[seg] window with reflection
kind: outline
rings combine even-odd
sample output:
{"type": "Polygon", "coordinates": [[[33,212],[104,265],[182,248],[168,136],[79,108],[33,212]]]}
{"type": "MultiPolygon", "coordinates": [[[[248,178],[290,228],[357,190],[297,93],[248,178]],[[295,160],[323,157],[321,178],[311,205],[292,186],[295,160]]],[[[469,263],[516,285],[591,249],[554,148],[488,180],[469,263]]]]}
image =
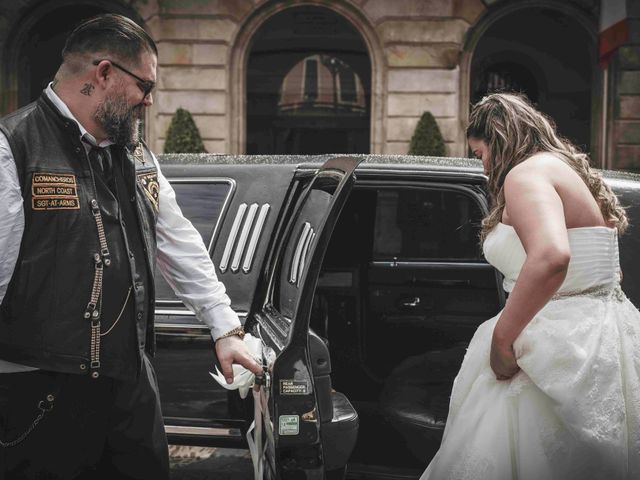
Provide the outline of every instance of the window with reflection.
{"type": "Polygon", "coordinates": [[[482,258],[479,243],[480,224],[482,213],[478,204],[472,197],[455,190],[441,190],[418,188],[408,189],[381,189],[377,191],[373,249],[373,260],[386,261],[392,260],[405,261],[478,261],[482,258]]]}
{"type": "Polygon", "coordinates": [[[255,33],[247,67],[247,115],[246,154],[312,154],[335,153],[370,153],[370,112],[371,66],[367,47],[361,35],[348,20],[330,9],[316,6],[301,6],[286,9],[269,18],[255,33]]]}
{"type": "Polygon", "coordinates": [[[591,29],[575,17],[548,6],[534,4],[543,2],[528,2],[528,6],[513,10],[495,19],[480,36],[474,49],[470,67],[470,101],[475,103],[488,93],[506,91],[522,92],[543,112],[553,118],[559,133],[569,139],[584,151],[589,152],[594,160],[599,157],[599,152],[594,143],[594,113],[600,110],[602,100],[594,93],[594,62],[597,52],[597,43],[591,29]]]}
{"type": "Polygon", "coordinates": [[[350,115],[358,117],[366,115],[366,102],[364,88],[358,74],[345,62],[334,56],[318,54],[306,58],[297,63],[284,77],[280,91],[280,98],[278,104],[278,116],[331,116],[350,115]]]}
{"type": "MultiPolygon", "coordinates": [[[[224,206],[231,189],[231,183],[224,181],[219,182],[197,183],[172,183],[176,196],[177,202],[186,218],[189,219],[201,236],[206,247],[211,251],[210,247],[213,239],[215,227],[223,212],[224,206]]],[[[155,283],[157,300],[178,300],[171,288],[156,268],[155,283]]]]}
{"type": "Polygon", "coordinates": [[[537,103],[539,96],[539,90],[537,82],[533,74],[527,67],[515,62],[497,62],[490,63],[484,67],[473,81],[473,87],[472,104],[478,101],[488,94],[498,92],[519,92],[526,95],[533,103],[537,103]]]}

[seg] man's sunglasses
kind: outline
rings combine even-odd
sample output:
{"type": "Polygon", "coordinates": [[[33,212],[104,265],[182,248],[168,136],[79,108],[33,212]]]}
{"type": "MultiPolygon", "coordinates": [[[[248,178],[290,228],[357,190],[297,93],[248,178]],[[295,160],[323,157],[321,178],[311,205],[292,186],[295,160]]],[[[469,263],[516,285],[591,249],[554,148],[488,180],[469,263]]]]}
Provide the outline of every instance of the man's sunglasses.
{"type": "Polygon", "coordinates": [[[115,67],[131,76],[137,80],[137,84],[140,89],[144,94],[143,99],[147,97],[152,91],[155,87],[155,82],[149,80],[145,80],[113,61],[109,59],[100,59],[92,61],[92,64],[96,66],[103,61],[108,61],[115,67]]]}

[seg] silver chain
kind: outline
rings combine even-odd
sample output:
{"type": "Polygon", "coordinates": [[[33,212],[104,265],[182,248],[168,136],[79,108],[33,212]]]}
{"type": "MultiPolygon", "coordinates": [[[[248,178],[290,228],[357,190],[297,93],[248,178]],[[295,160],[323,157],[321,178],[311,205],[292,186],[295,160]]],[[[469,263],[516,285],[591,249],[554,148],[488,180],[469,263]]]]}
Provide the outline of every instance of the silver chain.
{"type": "MultiPolygon", "coordinates": [[[[100,253],[94,254],[95,268],[95,273],[93,286],[90,299],[84,314],[84,318],[91,321],[90,360],[90,364],[93,378],[98,378],[100,365],[100,349],[101,337],[105,336],[111,332],[121,318],[129,299],[132,289],[130,285],[125,301],[119,314],[114,322],[106,332],[101,333],[101,317],[103,293],[103,279],[104,267],[109,267],[111,263],[110,253],[108,247],[103,221],[99,205],[97,199],[97,189],[91,161],[88,161],[89,165],[95,198],[91,200],[90,204],[96,225],[100,247],[100,253]]],[[[101,157],[99,150],[96,154],[101,157]]]]}
{"type": "Polygon", "coordinates": [[[8,442],[4,442],[0,440],[0,447],[5,448],[10,448],[15,446],[19,444],[25,440],[32,431],[36,428],[40,421],[44,418],[45,414],[53,409],[53,395],[48,395],[51,400],[47,399],[47,402],[41,400],[38,405],[40,412],[26,431],[13,440],[8,442]]]}
{"type": "Polygon", "coordinates": [[[128,292],[120,312],[116,319],[110,328],[105,332],[100,334],[100,336],[105,336],[109,334],[117,324],[121,318],[129,299],[132,289],[130,285],[128,291],[128,292]]]}
{"type": "Polygon", "coordinates": [[[100,339],[101,335],[100,330],[101,326],[100,317],[102,306],[103,271],[105,266],[109,268],[111,261],[101,213],[97,199],[97,190],[93,171],[93,167],[90,160],[88,163],[91,173],[91,178],[93,185],[95,198],[91,200],[90,205],[95,220],[101,252],[94,255],[95,267],[95,273],[92,291],[90,300],[85,311],[84,317],[91,321],[90,360],[90,366],[93,371],[91,375],[94,379],[99,377],[98,369],[100,368],[100,339]]]}

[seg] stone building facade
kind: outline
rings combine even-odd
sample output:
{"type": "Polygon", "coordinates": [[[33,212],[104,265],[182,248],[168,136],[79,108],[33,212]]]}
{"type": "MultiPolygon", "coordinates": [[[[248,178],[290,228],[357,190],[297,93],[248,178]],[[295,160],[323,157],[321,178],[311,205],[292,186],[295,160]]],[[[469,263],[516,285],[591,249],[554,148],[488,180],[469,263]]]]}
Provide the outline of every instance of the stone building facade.
{"type": "Polygon", "coordinates": [[[179,106],[191,111],[209,153],[304,153],[345,152],[405,154],[420,114],[428,110],[436,117],[450,156],[467,156],[464,129],[471,103],[488,91],[507,89],[521,90],[557,121],[560,132],[591,153],[594,165],[612,168],[640,170],[640,1],[626,0],[630,40],[615,55],[606,73],[597,64],[597,43],[600,0],[82,0],[17,0],[0,2],[0,114],[7,113],[31,101],[55,72],[64,36],[78,20],[104,11],[126,14],[144,26],[159,44],[158,86],[146,120],[146,139],[155,152],[162,152],[167,128],[174,112],[179,106]],[[282,110],[283,95],[292,98],[296,91],[304,108],[282,110]],[[334,108],[316,108],[318,98],[335,98],[334,108]],[[366,108],[343,108],[356,97],[366,108]]]}

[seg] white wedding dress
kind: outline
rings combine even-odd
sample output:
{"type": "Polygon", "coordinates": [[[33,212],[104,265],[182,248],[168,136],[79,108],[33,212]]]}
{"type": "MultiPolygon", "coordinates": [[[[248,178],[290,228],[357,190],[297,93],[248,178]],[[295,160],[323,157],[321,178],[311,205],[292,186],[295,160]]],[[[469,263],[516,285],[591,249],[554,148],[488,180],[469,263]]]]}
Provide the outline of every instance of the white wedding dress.
{"type": "MultiPolygon", "coordinates": [[[[509,479],[526,480],[592,480],[640,479],[640,314],[621,291],[617,231],[604,226],[569,229],[571,259],[566,278],[558,292],[530,322],[514,343],[515,354],[521,370],[509,381],[497,381],[488,363],[492,332],[499,315],[481,324],[472,339],[453,387],[449,413],[440,449],[420,480],[468,479],[497,480],[509,479]]],[[[512,226],[498,224],[486,239],[483,247],[486,259],[503,274],[505,291],[512,290],[526,257],[521,242],[512,226]]]]}

